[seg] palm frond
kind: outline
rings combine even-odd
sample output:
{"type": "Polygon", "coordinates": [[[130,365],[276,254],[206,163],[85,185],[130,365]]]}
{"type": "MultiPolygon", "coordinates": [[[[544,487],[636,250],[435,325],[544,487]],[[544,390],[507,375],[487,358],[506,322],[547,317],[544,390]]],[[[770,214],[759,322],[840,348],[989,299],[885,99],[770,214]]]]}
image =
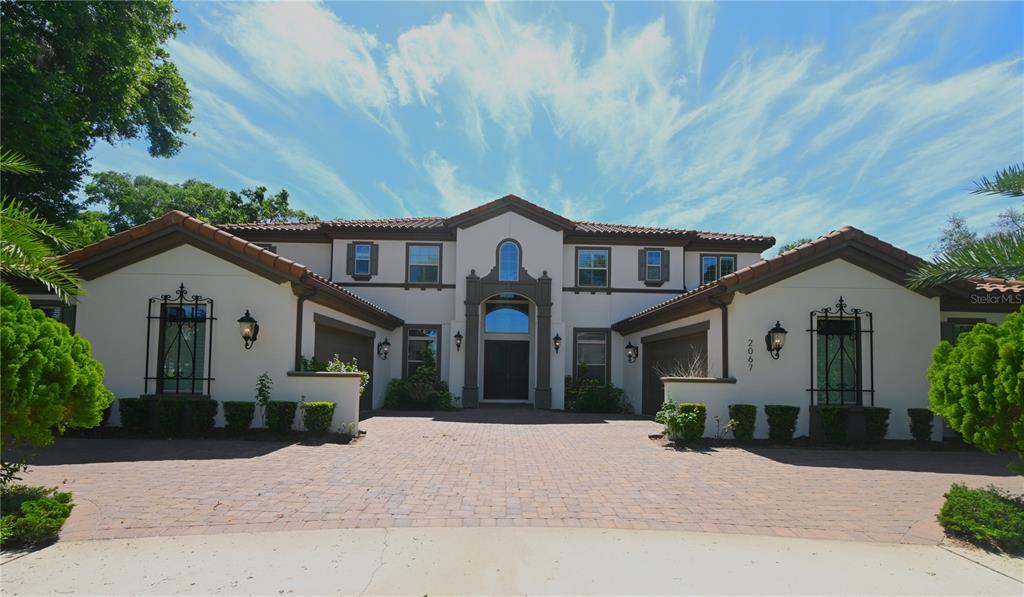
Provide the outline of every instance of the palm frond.
{"type": "Polygon", "coordinates": [[[1024,233],[1015,231],[994,234],[950,250],[937,257],[933,262],[923,264],[912,272],[909,279],[909,285],[913,288],[932,287],[960,279],[985,276],[1010,279],[1024,279],[1024,233]]]}
{"type": "Polygon", "coordinates": [[[975,194],[985,194],[1018,197],[1024,196],[1024,164],[1013,164],[995,174],[994,178],[983,177],[978,181],[973,181],[975,187],[970,193],[975,194]]]}
{"type": "Polygon", "coordinates": [[[0,150],[0,171],[15,174],[30,174],[42,172],[42,170],[31,162],[18,152],[11,150],[0,150]]]}
{"type": "Polygon", "coordinates": [[[0,201],[0,275],[18,277],[39,282],[65,303],[81,293],[80,281],[75,271],[54,256],[75,247],[74,234],[50,224],[32,210],[24,209],[21,203],[13,198],[3,197],[0,201]]]}

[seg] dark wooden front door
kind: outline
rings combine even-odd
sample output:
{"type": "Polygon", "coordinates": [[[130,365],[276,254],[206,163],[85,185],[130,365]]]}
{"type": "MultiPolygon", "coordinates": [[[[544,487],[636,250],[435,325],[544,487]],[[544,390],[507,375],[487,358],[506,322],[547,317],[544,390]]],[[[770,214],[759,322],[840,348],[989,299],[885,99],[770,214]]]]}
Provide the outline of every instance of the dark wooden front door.
{"type": "MultiPolygon", "coordinates": [[[[646,342],[642,344],[643,364],[643,391],[642,414],[655,415],[664,401],[664,386],[660,378],[664,376],[680,376],[690,369],[695,357],[703,360],[704,371],[702,375],[706,375],[707,361],[707,345],[706,332],[699,333],[652,342],[646,342]]],[[[676,402],[686,402],[685,397],[676,396],[672,399],[676,402]]]]}
{"type": "Polygon", "coordinates": [[[529,400],[529,341],[486,340],[484,344],[484,399],[489,400],[529,400]]]}
{"type": "Polygon", "coordinates": [[[314,354],[318,360],[325,362],[330,361],[336,353],[342,361],[349,362],[355,357],[360,368],[370,373],[370,380],[360,398],[360,410],[372,410],[373,367],[374,363],[373,356],[374,350],[372,337],[346,331],[325,325],[317,324],[315,328],[314,354]]]}

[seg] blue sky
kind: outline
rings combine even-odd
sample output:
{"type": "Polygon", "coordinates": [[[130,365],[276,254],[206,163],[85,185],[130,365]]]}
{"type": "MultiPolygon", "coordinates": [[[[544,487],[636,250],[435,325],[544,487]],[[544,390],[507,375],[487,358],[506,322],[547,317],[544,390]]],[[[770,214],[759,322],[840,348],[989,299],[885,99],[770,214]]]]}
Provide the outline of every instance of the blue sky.
{"type": "Polygon", "coordinates": [[[975,227],[987,229],[998,212],[1019,202],[968,195],[970,181],[1024,158],[1024,3],[710,3],[546,4],[338,3],[316,4],[179,3],[180,18],[189,28],[167,47],[193,92],[193,134],[183,152],[171,159],[150,159],[143,143],[99,144],[93,151],[93,169],[145,174],[176,182],[195,177],[233,190],[259,184],[289,191],[296,206],[327,219],[452,214],[511,192],[572,218],[774,235],[782,242],[852,224],[925,256],[948,215],[957,210],[975,227]]]}

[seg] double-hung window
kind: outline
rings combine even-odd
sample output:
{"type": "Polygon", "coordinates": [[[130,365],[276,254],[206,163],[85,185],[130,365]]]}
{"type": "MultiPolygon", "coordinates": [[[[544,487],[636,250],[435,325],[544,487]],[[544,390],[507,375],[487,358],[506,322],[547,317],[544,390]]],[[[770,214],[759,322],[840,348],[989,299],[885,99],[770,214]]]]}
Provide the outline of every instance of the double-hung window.
{"type": "Polygon", "coordinates": [[[576,368],[575,375],[577,379],[595,379],[605,383],[609,381],[610,332],[605,329],[591,330],[579,329],[574,331],[574,346],[576,368]]]}
{"type": "Polygon", "coordinates": [[[578,248],[577,253],[577,285],[582,288],[605,288],[609,286],[610,272],[610,250],[606,248],[578,248]]]}
{"type": "Polygon", "coordinates": [[[432,366],[439,370],[438,355],[438,340],[440,333],[440,326],[410,326],[405,328],[405,362],[404,373],[407,378],[413,375],[417,369],[425,364],[432,366]]]}
{"type": "Polygon", "coordinates": [[[371,257],[372,249],[371,245],[359,243],[355,245],[353,271],[355,275],[370,275],[371,271],[371,257]]]}
{"type": "Polygon", "coordinates": [[[639,280],[649,285],[659,285],[669,280],[669,252],[664,249],[656,249],[646,248],[639,250],[639,260],[638,264],[639,272],[639,280]]]}
{"type": "Polygon", "coordinates": [[[346,274],[360,281],[367,280],[378,274],[378,260],[379,246],[371,242],[351,242],[347,246],[346,274]]]}
{"type": "Polygon", "coordinates": [[[439,284],[441,267],[441,244],[408,244],[407,249],[407,282],[411,284],[439,284]]]}
{"type": "Polygon", "coordinates": [[[701,284],[707,284],[713,282],[719,278],[730,274],[736,271],[736,263],[737,259],[735,255],[715,255],[703,254],[701,257],[701,284]]]}

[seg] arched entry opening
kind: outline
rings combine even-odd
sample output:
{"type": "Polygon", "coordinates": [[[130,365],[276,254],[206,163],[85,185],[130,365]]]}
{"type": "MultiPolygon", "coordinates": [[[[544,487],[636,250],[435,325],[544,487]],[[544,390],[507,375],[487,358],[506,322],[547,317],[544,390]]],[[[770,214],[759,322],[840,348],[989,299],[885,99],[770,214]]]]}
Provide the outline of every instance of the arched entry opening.
{"type": "Polygon", "coordinates": [[[535,375],[535,369],[532,365],[533,359],[536,311],[531,301],[524,296],[514,293],[501,293],[487,299],[482,305],[483,369],[482,400],[488,402],[507,402],[522,403],[531,400],[531,381],[535,375]]]}

